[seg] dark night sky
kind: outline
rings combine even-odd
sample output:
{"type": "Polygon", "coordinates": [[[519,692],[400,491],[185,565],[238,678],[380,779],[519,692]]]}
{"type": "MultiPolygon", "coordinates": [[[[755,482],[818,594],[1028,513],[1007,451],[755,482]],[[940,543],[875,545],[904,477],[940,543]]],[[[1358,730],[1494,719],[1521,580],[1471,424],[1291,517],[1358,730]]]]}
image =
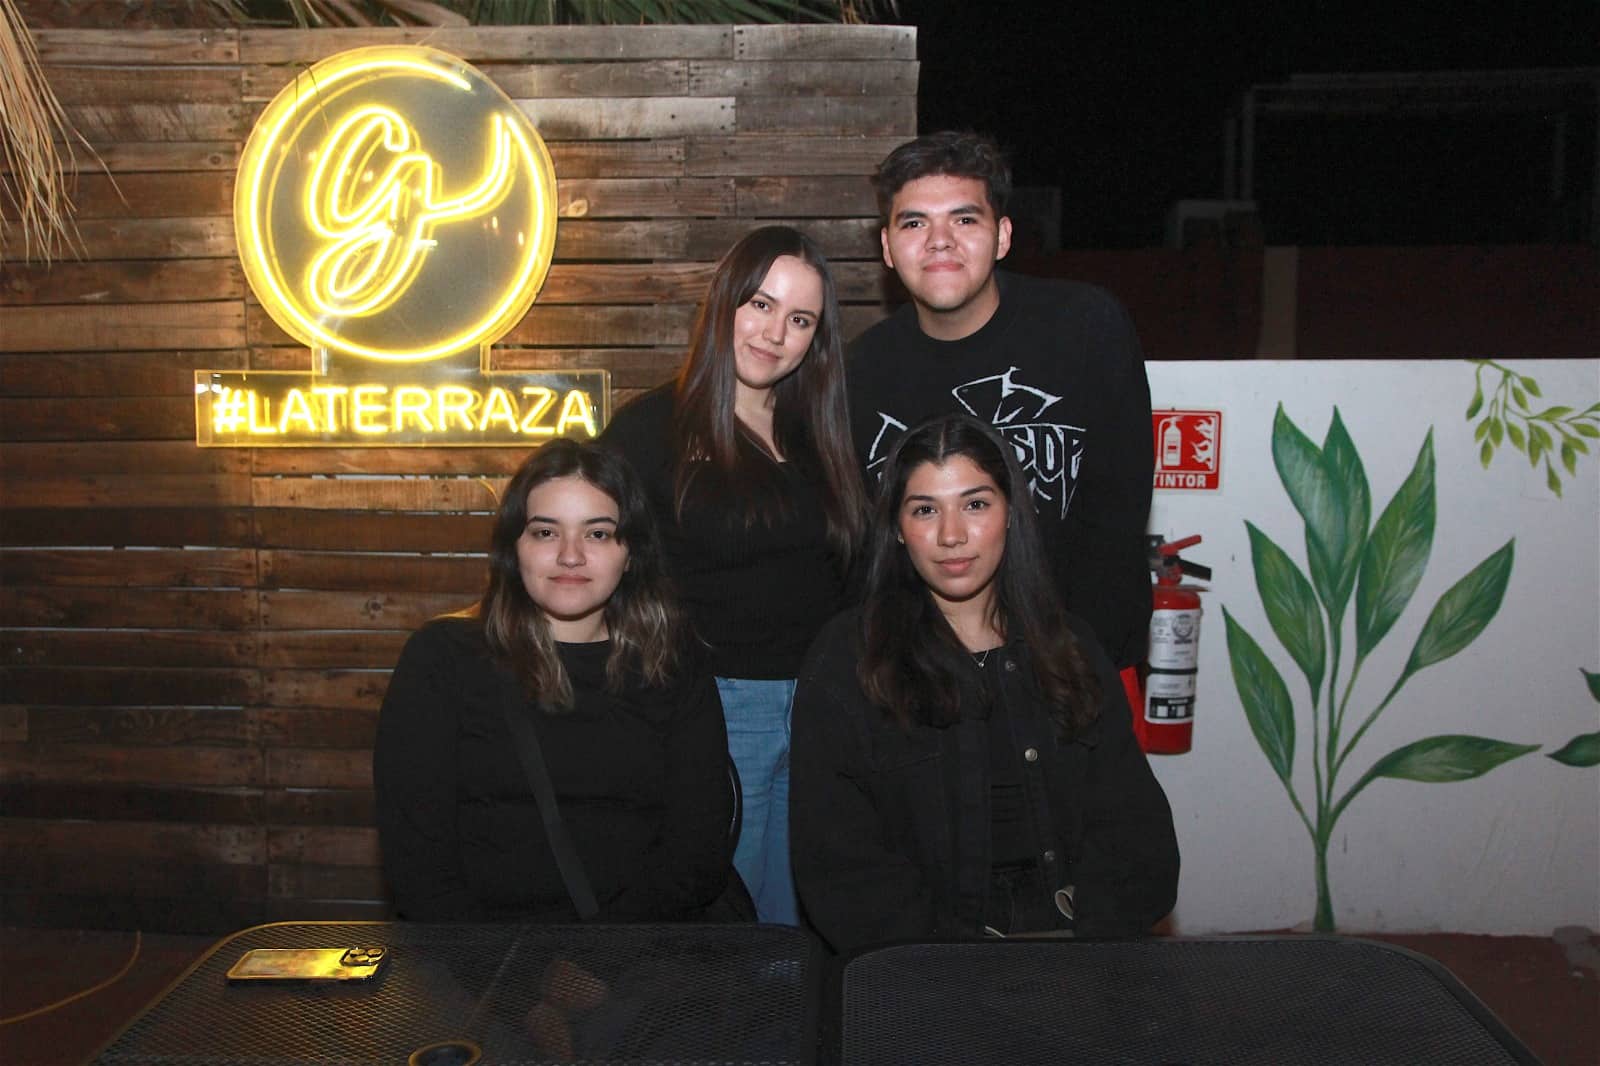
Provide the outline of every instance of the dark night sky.
{"type": "MultiPolygon", "coordinates": [[[[1600,63],[1600,0],[1552,0],[1542,3],[1362,2],[1122,0],[899,0],[900,20],[919,26],[921,130],[966,126],[993,132],[1011,154],[1018,184],[1062,186],[1064,242],[1069,246],[1159,244],[1165,212],[1173,200],[1221,195],[1222,121],[1242,89],[1252,84],[1282,80],[1295,73],[1464,70],[1595,66],[1600,63]]],[[[1388,128],[1388,187],[1403,187],[1410,172],[1431,196],[1466,197],[1454,211],[1472,211],[1475,197],[1491,208],[1549,180],[1505,163],[1508,148],[1547,152],[1522,142],[1533,134],[1501,123],[1476,121],[1437,127],[1388,128]],[[1435,174],[1441,155],[1455,160],[1435,174]]],[[[1409,206],[1402,188],[1394,212],[1397,224],[1409,206]]],[[[1593,153],[1592,125],[1579,149],[1593,153]]]]}

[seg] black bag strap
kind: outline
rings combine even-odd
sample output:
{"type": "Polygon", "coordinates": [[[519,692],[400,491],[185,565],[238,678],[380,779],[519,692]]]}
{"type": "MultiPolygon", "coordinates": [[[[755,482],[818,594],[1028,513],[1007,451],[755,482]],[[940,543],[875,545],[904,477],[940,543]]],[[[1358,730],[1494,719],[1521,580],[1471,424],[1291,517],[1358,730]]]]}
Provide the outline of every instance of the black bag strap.
{"type": "Polygon", "coordinates": [[[585,870],[563,822],[535,728],[529,718],[507,703],[502,709],[514,740],[518,756],[533,792],[561,876],[581,920],[591,920],[600,910],[585,870]]]}

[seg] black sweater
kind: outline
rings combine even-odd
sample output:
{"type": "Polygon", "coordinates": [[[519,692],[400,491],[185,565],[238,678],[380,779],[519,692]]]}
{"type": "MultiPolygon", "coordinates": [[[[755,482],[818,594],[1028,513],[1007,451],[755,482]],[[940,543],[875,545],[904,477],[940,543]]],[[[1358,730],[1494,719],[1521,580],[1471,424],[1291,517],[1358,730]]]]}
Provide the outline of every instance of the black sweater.
{"type": "MultiPolygon", "coordinates": [[[[907,730],[866,699],[856,678],[862,647],[860,611],[849,611],[821,631],[802,670],[793,703],[791,829],[795,881],[807,917],[828,943],[841,954],[878,940],[981,936],[993,853],[991,833],[992,731],[973,663],[961,662],[961,719],[950,726],[913,725],[907,730]]],[[[991,653],[989,664],[999,680],[992,697],[1004,703],[1005,724],[1022,769],[1025,831],[1048,889],[1073,886],[1078,936],[1143,935],[1173,907],[1180,862],[1169,802],[1132,735],[1130,713],[1116,674],[1083,622],[1069,618],[1081,649],[1096,671],[1102,697],[1098,717],[1071,740],[1061,739],[1039,691],[1025,646],[1017,639],[991,653]]]]}
{"type": "Polygon", "coordinates": [[[383,702],[373,758],[382,864],[400,917],[424,921],[491,920],[576,921],[575,916],[504,716],[507,708],[534,721],[563,817],[601,906],[600,921],[665,921],[715,898],[727,881],[727,840],[732,800],[726,766],[726,735],[715,686],[707,672],[686,671],[678,683],[660,690],[633,683],[615,695],[604,690],[609,642],[557,646],[577,699],[574,710],[544,713],[527,701],[515,676],[492,660],[480,624],[468,618],[433,619],[407,641],[383,702]]]}
{"type": "MultiPolygon", "coordinates": [[[[821,480],[797,457],[773,467],[771,517],[744,524],[741,497],[718,485],[704,463],[697,473],[680,520],[677,514],[672,448],[673,386],[669,384],[647,393],[617,413],[600,440],[625,457],[640,474],[663,531],[669,570],[698,635],[710,648],[711,669],[716,676],[761,679],[793,678],[816,631],[843,605],[844,582],[827,543],[821,480]]],[[[768,458],[752,455],[755,462],[771,462],[768,458]]]]}
{"type": "Polygon", "coordinates": [[[1001,305],[985,326],[966,338],[945,342],[925,336],[910,303],[857,338],[850,348],[849,387],[854,441],[870,480],[902,432],[935,415],[962,410],[994,425],[1012,445],[1031,482],[1047,553],[1065,606],[1090,624],[1119,668],[1143,659],[1151,610],[1150,578],[1143,545],[1152,488],[1153,456],[1149,391],[1138,341],[1126,312],[1108,293],[1092,286],[999,273],[1001,305]]]}

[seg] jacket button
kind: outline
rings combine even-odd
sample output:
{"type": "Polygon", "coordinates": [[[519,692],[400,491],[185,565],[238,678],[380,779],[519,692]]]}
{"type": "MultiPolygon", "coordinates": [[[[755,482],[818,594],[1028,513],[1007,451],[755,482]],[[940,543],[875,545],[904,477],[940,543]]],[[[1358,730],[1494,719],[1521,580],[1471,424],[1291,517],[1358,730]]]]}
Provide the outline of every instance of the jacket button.
{"type": "Polygon", "coordinates": [[[1023,756],[1026,761],[1030,763],[1038,762],[1039,754],[1036,748],[1030,747],[1024,750],[1023,756]]]}
{"type": "Polygon", "coordinates": [[[1055,863],[1057,856],[1055,850],[1046,850],[1043,854],[1042,858],[1045,863],[1055,863]]]}
{"type": "Polygon", "coordinates": [[[1014,672],[1018,669],[1017,664],[1014,659],[1007,658],[1004,662],[1004,669],[1008,672],[1014,672]]]}

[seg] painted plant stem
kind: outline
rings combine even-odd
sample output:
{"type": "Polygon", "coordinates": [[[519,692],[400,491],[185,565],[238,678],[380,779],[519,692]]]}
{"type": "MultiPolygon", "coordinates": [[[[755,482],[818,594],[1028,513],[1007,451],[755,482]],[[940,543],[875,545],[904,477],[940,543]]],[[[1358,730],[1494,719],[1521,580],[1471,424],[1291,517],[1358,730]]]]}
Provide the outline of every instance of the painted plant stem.
{"type": "Polygon", "coordinates": [[[1313,924],[1318,932],[1335,929],[1327,854],[1338,820],[1357,795],[1378,778],[1430,782],[1467,780],[1538,748],[1478,736],[1439,735],[1405,744],[1378,759],[1340,796],[1338,779],[1349,757],[1415,673],[1463,651],[1487,626],[1501,606],[1510,575],[1515,545],[1510,540],[1441,595],[1421,629],[1400,676],[1342,745],[1343,730],[1364,664],[1402,616],[1422,578],[1435,540],[1434,454],[1431,430],[1425,438],[1411,470],[1375,522],[1371,522],[1371,495],[1361,461],[1336,407],[1324,442],[1318,447],[1291,422],[1280,405],[1274,419],[1272,451],[1280,479],[1303,523],[1308,574],[1260,528],[1247,522],[1257,589],[1274,635],[1304,675],[1310,696],[1312,788],[1311,816],[1293,782],[1297,710],[1281,673],[1247,630],[1224,608],[1231,671],[1253,734],[1312,839],[1316,896],[1313,924]],[[1353,601],[1355,646],[1348,676],[1341,678],[1346,611],[1353,601]]]}

